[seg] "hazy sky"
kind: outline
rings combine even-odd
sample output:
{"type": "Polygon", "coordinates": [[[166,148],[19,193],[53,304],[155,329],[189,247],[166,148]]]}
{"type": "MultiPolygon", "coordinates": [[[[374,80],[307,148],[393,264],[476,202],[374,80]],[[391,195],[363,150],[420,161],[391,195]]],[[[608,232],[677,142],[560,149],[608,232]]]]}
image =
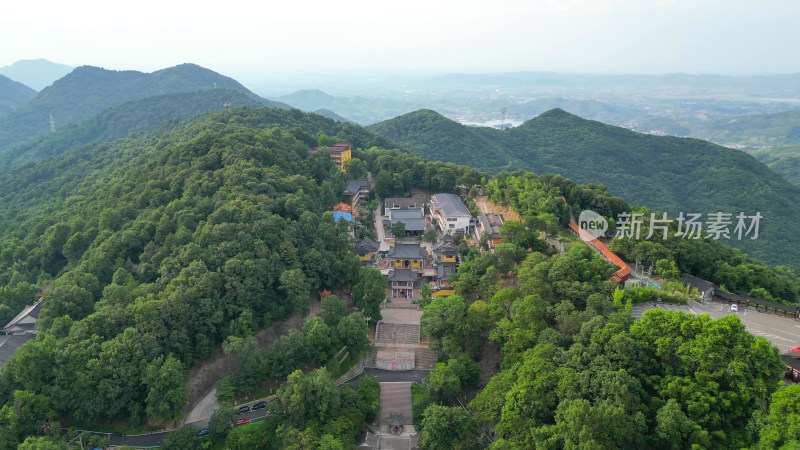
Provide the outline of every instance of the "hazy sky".
{"type": "Polygon", "coordinates": [[[227,0],[211,2],[201,1],[138,0],[130,3],[105,0],[5,1],[0,22],[0,67],[21,59],[44,58],[74,66],[86,64],[108,68],[150,71],[185,62],[193,62],[237,78],[250,78],[258,73],[270,76],[307,72],[358,70],[420,72],[548,70],[565,72],[774,74],[800,72],[800,0],[543,0],[408,0],[400,2],[331,0],[321,1],[286,0],[260,1],[227,0]]]}

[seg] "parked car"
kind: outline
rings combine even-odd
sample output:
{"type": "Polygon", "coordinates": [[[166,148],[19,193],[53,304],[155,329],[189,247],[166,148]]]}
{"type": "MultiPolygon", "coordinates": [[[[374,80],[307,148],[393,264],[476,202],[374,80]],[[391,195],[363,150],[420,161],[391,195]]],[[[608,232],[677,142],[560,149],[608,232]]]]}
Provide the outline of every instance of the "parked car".
{"type": "Polygon", "coordinates": [[[239,419],[234,426],[238,426],[250,423],[250,420],[246,418],[242,418],[244,419],[239,419]]]}
{"type": "Polygon", "coordinates": [[[732,312],[737,312],[738,314],[738,304],[732,304],[730,308],[731,313],[732,312]]]}
{"type": "Polygon", "coordinates": [[[236,414],[239,414],[246,413],[251,411],[251,409],[249,406],[245,405],[245,406],[240,407],[236,414]]]}
{"type": "Polygon", "coordinates": [[[200,429],[198,432],[198,437],[202,437],[208,435],[208,430],[204,428],[205,429],[200,429]]]}
{"type": "Polygon", "coordinates": [[[251,411],[252,410],[264,409],[266,407],[267,403],[266,401],[261,401],[259,402],[258,402],[251,407],[251,411]]]}

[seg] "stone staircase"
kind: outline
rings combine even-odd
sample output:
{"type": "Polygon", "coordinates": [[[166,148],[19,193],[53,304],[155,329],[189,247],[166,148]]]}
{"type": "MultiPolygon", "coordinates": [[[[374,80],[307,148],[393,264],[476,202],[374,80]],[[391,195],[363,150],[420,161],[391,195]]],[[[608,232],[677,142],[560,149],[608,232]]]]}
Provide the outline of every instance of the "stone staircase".
{"type": "Polygon", "coordinates": [[[416,348],[415,351],[415,369],[433,369],[437,361],[437,355],[436,351],[428,348],[416,348]]]}
{"type": "Polygon", "coordinates": [[[376,366],[376,352],[372,351],[373,352],[364,352],[362,355],[362,363],[364,367],[369,368],[375,368],[376,366]]]}
{"type": "Polygon", "coordinates": [[[380,416],[381,426],[382,430],[385,425],[389,425],[389,418],[391,414],[402,413],[405,420],[404,424],[411,424],[413,419],[411,391],[411,387],[412,383],[408,382],[381,382],[380,402],[381,408],[380,416]]]}
{"type": "Polygon", "coordinates": [[[375,340],[377,344],[386,344],[391,345],[396,343],[401,344],[418,344],[420,341],[420,328],[419,324],[410,324],[386,323],[380,322],[377,327],[375,340]]]}

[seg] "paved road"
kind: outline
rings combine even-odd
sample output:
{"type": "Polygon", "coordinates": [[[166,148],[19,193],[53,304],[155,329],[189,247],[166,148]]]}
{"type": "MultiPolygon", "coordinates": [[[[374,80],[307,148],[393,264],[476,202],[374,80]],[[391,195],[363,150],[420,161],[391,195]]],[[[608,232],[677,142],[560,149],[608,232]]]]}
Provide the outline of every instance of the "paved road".
{"type": "MultiPolygon", "coordinates": [[[[171,432],[169,431],[137,435],[109,435],[111,445],[118,446],[126,445],[135,446],[157,446],[163,442],[171,432]]],[[[263,419],[266,415],[265,410],[262,409],[241,414],[237,416],[237,420],[242,418],[246,418],[255,421],[263,419]]],[[[209,418],[186,424],[199,430],[207,427],[209,418]]]]}
{"type": "MultiPolygon", "coordinates": [[[[737,313],[731,312],[727,304],[713,301],[702,303],[692,301],[687,305],[677,305],[663,304],[658,307],[669,311],[675,309],[694,314],[707,314],[712,318],[718,318],[728,315],[736,314],[744,324],[747,330],[754,335],[763,337],[772,343],[782,352],[800,345],[800,322],[792,319],[768,313],[757,312],[755,308],[746,308],[742,305],[738,306],[741,310],[737,313]]],[[[648,303],[634,306],[631,314],[638,319],[646,309],[654,309],[653,305],[648,303]]]]}
{"type": "Polygon", "coordinates": [[[384,216],[380,215],[381,208],[380,203],[378,207],[374,212],[374,223],[377,240],[380,246],[379,248],[379,252],[384,252],[389,250],[390,246],[385,242],[385,238],[383,226],[383,222],[384,216]]]}

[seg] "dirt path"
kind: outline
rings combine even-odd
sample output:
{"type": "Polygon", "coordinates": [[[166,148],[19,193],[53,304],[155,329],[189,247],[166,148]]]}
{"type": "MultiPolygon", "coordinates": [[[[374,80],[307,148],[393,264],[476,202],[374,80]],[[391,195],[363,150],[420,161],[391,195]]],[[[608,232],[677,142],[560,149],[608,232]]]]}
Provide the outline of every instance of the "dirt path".
{"type": "Polygon", "coordinates": [[[481,212],[488,213],[497,213],[502,214],[505,220],[523,221],[522,220],[519,215],[508,206],[499,205],[488,200],[488,197],[476,197],[475,202],[481,212]]]}

